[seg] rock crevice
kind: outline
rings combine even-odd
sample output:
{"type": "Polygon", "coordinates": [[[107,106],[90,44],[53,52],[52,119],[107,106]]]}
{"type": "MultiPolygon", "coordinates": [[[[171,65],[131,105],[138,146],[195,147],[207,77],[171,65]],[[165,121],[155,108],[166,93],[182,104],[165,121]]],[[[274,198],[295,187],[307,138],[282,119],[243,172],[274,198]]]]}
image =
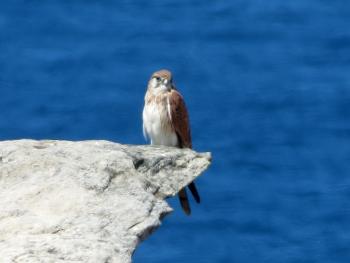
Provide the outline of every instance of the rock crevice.
{"type": "Polygon", "coordinates": [[[188,149],[180,149],[164,147],[123,145],[106,141],[83,141],[79,142],[61,141],[49,141],[20,140],[0,142],[0,253],[2,262],[131,262],[131,256],[137,245],[159,226],[162,218],[172,211],[165,199],[172,196],[202,173],[210,163],[210,153],[200,154],[188,149]]]}

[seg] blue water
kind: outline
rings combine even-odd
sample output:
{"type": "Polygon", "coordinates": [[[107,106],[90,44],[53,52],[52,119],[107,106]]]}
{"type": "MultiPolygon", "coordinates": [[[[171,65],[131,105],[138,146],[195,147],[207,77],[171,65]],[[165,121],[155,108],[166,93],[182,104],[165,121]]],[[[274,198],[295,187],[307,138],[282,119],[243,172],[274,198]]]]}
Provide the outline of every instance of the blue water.
{"type": "Polygon", "coordinates": [[[134,262],[199,262],[350,262],[350,6],[347,0],[321,1],[238,0],[234,1],[166,0],[115,1],[69,0],[0,1],[0,140],[21,138],[82,140],[89,139],[103,139],[132,144],[142,144],[141,115],[146,84],[151,72],[165,67],[173,71],[176,84],[184,96],[190,112],[194,148],[199,151],[212,151],[213,165],[197,182],[203,201],[199,206],[193,204],[193,215],[187,218],[179,207],[177,199],[169,200],[176,212],[166,218],[161,228],[138,248],[134,256],[134,262]]]}

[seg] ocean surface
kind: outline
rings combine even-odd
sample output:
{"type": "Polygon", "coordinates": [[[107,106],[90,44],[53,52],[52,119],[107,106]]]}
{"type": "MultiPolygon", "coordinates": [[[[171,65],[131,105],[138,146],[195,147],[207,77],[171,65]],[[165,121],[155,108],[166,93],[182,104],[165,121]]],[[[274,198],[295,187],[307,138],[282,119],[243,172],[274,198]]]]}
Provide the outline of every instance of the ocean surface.
{"type": "Polygon", "coordinates": [[[194,149],[213,153],[213,164],[196,182],[202,197],[202,205],[192,203],[193,213],[189,218],[182,213],[177,198],[168,200],[176,211],[165,219],[161,227],[137,249],[133,257],[135,263],[188,262],[204,263],[219,262],[296,262],[350,262],[350,2],[345,0],[277,1],[246,0],[226,1],[177,0],[135,1],[51,0],[45,1],[5,0],[0,2],[0,140],[24,138],[78,140],[101,139],[130,144],[146,144],[142,135],[141,115],[146,84],[152,72],[162,68],[173,70],[175,83],[185,98],[190,114],[194,149]]]}

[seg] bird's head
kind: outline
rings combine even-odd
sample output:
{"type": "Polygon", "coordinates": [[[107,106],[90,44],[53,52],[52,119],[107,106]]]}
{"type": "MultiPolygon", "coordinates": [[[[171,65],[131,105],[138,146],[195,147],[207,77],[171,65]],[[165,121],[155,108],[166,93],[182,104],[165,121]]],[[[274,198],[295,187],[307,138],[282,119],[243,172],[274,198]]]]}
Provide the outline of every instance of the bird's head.
{"type": "Polygon", "coordinates": [[[163,69],[164,70],[157,71],[153,73],[149,81],[148,85],[148,89],[154,94],[159,94],[171,91],[174,88],[172,79],[172,75],[170,71],[163,69]]]}

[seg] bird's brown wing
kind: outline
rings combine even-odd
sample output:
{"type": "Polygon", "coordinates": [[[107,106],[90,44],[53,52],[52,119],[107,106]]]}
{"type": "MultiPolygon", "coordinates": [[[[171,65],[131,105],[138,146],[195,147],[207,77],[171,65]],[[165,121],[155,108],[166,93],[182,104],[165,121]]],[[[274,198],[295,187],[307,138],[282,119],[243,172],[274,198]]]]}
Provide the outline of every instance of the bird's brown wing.
{"type": "MultiPolygon", "coordinates": [[[[179,146],[181,148],[192,148],[191,133],[190,129],[189,118],[185,103],[180,93],[176,90],[172,90],[169,97],[170,111],[170,117],[173,128],[177,134],[179,146]]],[[[186,214],[190,215],[191,211],[185,187],[179,191],[179,199],[182,207],[186,214]]],[[[197,203],[201,202],[200,201],[200,197],[193,181],[189,184],[189,188],[197,203]]]]}
{"type": "Polygon", "coordinates": [[[179,142],[179,148],[192,148],[191,133],[190,129],[189,118],[185,103],[180,93],[176,90],[172,90],[169,96],[170,112],[169,112],[172,125],[177,135],[179,142]]]}

